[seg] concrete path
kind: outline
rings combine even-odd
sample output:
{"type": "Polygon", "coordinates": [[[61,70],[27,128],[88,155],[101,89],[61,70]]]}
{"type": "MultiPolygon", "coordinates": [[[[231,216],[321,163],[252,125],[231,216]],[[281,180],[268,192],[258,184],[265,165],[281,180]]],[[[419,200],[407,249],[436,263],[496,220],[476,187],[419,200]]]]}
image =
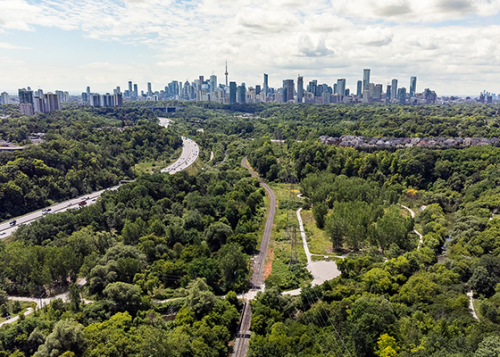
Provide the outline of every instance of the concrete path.
{"type": "Polygon", "coordinates": [[[479,321],[479,319],[475,311],[473,303],[473,292],[471,289],[467,294],[467,295],[469,298],[469,308],[471,311],[472,315],[475,319],[479,321]]]}
{"type": "MultiPolygon", "coordinates": [[[[14,322],[18,320],[19,318],[19,316],[15,316],[15,317],[5,321],[1,323],[0,322],[0,327],[4,325],[5,324],[9,324],[14,322]]],[[[33,311],[33,309],[32,308],[28,308],[26,312],[25,311],[24,316],[26,316],[32,313],[33,311]]]]}
{"type": "MultiPolygon", "coordinates": [[[[413,232],[417,234],[419,237],[419,243],[417,249],[419,249],[423,242],[423,237],[415,228],[413,232]]],[[[409,211],[411,215],[412,219],[413,217],[414,219],[415,215],[414,211],[407,207],[403,205],[399,205],[403,208],[409,211]]]]}

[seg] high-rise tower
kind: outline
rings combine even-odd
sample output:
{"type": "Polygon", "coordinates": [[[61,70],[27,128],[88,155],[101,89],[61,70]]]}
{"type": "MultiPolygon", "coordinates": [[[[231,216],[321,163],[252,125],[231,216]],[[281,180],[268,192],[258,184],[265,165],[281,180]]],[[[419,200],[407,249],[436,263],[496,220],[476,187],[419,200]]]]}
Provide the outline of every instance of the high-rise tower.
{"type": "Polygon", "coordinates": [[[389,99],[397,99],[398,97],[398,80],[396,79],[392,79],[391,90],[391,98],[389,99]]]}
{"type": "Polygon", "coordinates": [[[416,96],[416,91],[417,77],[411,77],[410,88],[410,94],[409,92],[410,99],[416,96]]]}
{"type": "Polygon", "coordinates": [[[264,77],[263,90],[266,96],[269,92],[268,85],[268,74],[264,73],[264,77]]]}
{"type": "Polygon", "coordinates": [[[367,90],[369,86],[370,80],[370,69],[364,69],[363,80],[363,90],[367,90]]]}
{"type": "Polygon", "coordinates": [[[304,91],[303,84],[303,77],[299,75],[298,77],[297,84],[297,101],[298,103],[302,103],[303,95],[304,91]]]}
{"type": "Polygon", "coordinates": [[[226,84],[226,88],[228,85],[228,73],[227,66],[227,62],[226,60],[225,72],[226,84]]]}

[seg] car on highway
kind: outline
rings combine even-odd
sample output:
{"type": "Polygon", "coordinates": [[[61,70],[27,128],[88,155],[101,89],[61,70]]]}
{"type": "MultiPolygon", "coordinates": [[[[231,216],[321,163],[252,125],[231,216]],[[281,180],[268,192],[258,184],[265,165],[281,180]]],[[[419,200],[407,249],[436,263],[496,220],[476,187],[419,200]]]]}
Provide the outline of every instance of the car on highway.
{"type": "Polygon", "coordinates": [[[73,203],[71,202],[67,204],[67,207],[69,207],[73,205],[73,203]]]}
{"type": "Polygon", "coordinates": [[[14,220],[10,222],[9,221],[10,226],[15,226],[17,222],[18,221],[14,220]]]}
{"type": "Polygon", "coordinates": [[[88,203],[84,200],[78,203],[79,206],[83,206],[87,204],[88,203]]]}
{"type": "Polygon", "coordinates": [[[0,236],[2,236],[6,234],[6,232],[0,232],[0,236]]]}
{"type": "Polygon", "coordinates": [[[93,201],[91,202],[96,202],[96,198],[95,198],[91,200],[93,201]]]}

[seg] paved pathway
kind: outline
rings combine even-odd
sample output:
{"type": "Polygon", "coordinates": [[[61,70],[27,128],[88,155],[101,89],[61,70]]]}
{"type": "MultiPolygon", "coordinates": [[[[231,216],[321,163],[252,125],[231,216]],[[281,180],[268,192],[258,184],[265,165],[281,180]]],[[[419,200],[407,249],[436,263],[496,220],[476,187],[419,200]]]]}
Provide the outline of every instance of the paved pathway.
{"type": "Polygon", "coordinates": [[[469,298],[469,308],[471,311],[472,315],[475,319],[479,321],[479,319],[475,311],[473,303],[473,292],[471,289],[467,294],[467,295],[469,298]]]}
{"type": "MultiPolygon", "coordinates": [[[[423,239],[422,234],[420,234],[415,228],[413,232],[417,234],[419,237],[419,243],[417,249],[419,249],[423,242],[423,239]]],[[[411,215],[412,218],[416,217],[414,211],[410,209],[410,208],[403,205],[399,205],[403,208],[409,211],[411,215]]]]}
{"type": "MultiPolygon", "coordinates": [[[[12,318],[1,323],[0,322],[0,327],[4,325],[5,324],[9,324],[14,322],[18,320],[19,318],[19,316],[16,316],[12,318]]],[[[33,310],[30,306],[24,314],[25,317],[33,312],[33,310]]]]}

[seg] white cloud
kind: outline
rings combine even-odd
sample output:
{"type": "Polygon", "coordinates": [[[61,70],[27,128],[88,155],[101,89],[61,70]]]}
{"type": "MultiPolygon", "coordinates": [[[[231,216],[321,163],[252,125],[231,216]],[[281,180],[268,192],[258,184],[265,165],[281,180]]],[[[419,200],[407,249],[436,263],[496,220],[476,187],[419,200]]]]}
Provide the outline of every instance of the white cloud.
{"type": "Polygon", "coordinates": [[[18,46],[8,43],[2,42],[0,42],[0,48],[3,49],[31,49],[27,47],[18,46]]]}

